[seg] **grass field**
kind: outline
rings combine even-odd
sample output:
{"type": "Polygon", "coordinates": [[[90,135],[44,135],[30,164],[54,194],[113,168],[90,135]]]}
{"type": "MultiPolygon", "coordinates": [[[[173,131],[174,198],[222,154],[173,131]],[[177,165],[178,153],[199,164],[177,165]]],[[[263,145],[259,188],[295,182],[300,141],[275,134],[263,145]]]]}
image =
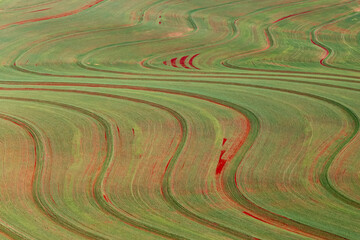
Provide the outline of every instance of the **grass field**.
{"type": "Polygon", "coordinates": [[[0,0],[0,239],[215,239],[285,239],[360,239],[360,1],[320,0],[262,0],[258,1],[200,0],[81,0],[0,0]]]}

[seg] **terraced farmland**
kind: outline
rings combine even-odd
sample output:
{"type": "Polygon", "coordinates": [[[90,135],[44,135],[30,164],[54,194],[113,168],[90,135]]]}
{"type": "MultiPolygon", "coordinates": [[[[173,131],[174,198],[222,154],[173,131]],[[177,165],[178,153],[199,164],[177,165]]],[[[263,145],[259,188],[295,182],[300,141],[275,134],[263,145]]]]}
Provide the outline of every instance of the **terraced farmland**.
{"type": "Polygon", "coordinates": [[[359,1],[321,0],[232,1],[228,0],[133,0],[68,0],[1,0],[0,7],[0,239],[263,239],[360,239],[360,6],[359,1]]]}

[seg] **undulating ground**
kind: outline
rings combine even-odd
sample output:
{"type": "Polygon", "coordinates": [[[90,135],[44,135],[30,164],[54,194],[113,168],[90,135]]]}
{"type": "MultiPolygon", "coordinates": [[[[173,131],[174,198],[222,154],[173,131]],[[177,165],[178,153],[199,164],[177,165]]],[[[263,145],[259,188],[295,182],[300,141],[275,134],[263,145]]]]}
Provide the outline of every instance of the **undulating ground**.
{"type": "Polygon", "coordinates": [[[319,0],[97,0],[0,0],[0,239],[247,239],[330,239],[360,239],[360,1],[319,0]]]}

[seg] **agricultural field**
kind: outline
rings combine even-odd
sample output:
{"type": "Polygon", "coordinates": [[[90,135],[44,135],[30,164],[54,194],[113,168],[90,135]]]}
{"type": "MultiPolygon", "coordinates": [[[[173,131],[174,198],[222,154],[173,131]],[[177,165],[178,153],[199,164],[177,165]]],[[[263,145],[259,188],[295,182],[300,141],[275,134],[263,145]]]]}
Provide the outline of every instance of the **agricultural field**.
{"type": "Polygon", "coordinates": [[[0,0],[0,239],[53,240],[57,239],[136,240],[159,239],[217,240],[234,239],[288,240],[309,239],[360,239],[360,2],[355,0],[131,0],[0,0]]]}

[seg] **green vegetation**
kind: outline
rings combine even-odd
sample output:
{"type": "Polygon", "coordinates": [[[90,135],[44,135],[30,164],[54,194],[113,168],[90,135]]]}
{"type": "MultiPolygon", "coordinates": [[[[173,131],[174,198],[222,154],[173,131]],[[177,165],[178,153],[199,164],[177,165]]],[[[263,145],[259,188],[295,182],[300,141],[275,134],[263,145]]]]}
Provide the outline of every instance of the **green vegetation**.
{"type": "Polygon", "coordinates": [[[90,0],[82,1],[2,0],[0,7],[0,239],[287,239],[360,239],[360,132],[360,7],[358,1],[321,0],[317,1],[232,1],[200,0],[184,1],[140,0],[130,1],[90,0]]]}

